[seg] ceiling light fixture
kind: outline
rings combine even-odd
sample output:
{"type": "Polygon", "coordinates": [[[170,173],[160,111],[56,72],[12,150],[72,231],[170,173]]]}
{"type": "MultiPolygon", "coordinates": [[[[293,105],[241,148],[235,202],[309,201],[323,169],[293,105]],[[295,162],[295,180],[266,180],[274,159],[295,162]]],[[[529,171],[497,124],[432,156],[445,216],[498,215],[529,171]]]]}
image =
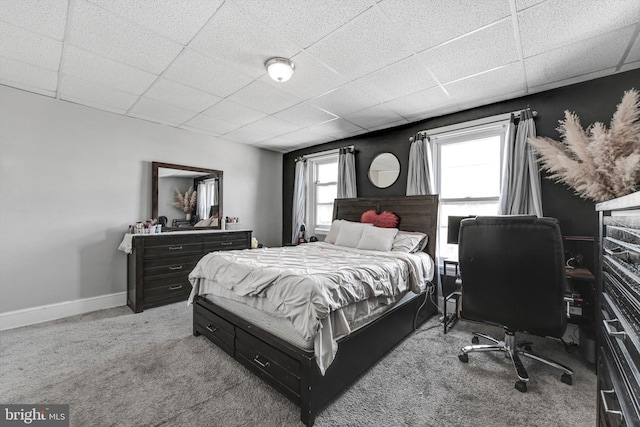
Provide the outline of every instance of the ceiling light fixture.
{"type": "Polygon", "coordinates": [[[294,72],[295,68],[294,63],[287,59],[279,57],[275,57],[270,59],[266,61],[265,66],[267,70],[270,77],[274,80],[278,82],[284,82],[290,79],[294,72]]]}

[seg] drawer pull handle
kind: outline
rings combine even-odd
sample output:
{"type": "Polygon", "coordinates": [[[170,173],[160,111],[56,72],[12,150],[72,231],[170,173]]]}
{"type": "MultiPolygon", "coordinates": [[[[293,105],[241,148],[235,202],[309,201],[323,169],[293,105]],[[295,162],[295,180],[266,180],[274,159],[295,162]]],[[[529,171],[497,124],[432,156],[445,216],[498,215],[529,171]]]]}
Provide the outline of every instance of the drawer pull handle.
{"type": "Polygon", "coordinates": [[[224,246],[228,246],[233,244],[233,242],[221,242],[221,245],[224,246]]]}
{"type": "Polygon", "coordinates": [[[270,365],[269,361],[264,362],[260,361],[259,356],[260,355],[256,355],[253,360],[253,361],[261,367],[264,368],[268,368],[270,365]]]}
{"type": "Polygon", "coordinates": [[[618,410],[615,410],[609,409],[607,403],[606,398],[606,394],[613,394],[615,397],[615,391],[616,390],[613,389],[609,390],[600,390],[601,396],[601,400],[604,408],[603,408],[605,413],[619,417],[620,421],[623,421],[624,417],[622,412],[618,410]]]}
{"type": "Polygon", "coordinates": [[[181,270],[183,267],[183,265],[179,265],[181,266],[170,266],[169,269],[172,270],[181,270]]]}
{"type": "Polygon", "coordinates": [[[612,330],[610,326],[611,323],[615,323],[618,322],[618,319],[614,319],[608,320],[604,319],[603,321],[604,327],[607,333],[607,335],[614,337],[619,337],[624,340],[627,336],[626,332],[622,331],[612,330]]]}
{"type": "Polygon", "coordinates": [[[183,248],[183,246],[172,246],[168,247],[168,250],[182,250],[183,248]]]}
{"type": "Polygon", "coordinates": [[[630,254],[631,254],[629,250],[625,250],[619,247],[618,247],[611,250],[611,254],[613,257],[621,259],[625,261],[625,262],[629,262],[630,260],[630,254]]]}
{"type": "Polygon", "coordinates": [[[174,291],[172,290],[177,290],[182,288],[182,285],[175,285],[177,286],[173,286],[169,287],[169,290],[174,291]]]}
{"type": "Polygon", "coordinates": [[[213,327],[212,325],[208,325],[207,327],[206,325],[206,329],[210,332],[213,333],[217,332],[218,328],[213,327]]]}

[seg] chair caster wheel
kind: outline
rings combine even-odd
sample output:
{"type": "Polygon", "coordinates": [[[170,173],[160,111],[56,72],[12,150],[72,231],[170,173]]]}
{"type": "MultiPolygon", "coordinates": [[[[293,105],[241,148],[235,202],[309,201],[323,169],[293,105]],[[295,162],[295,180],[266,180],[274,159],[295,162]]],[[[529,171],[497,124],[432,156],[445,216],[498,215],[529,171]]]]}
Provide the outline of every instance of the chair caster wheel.
{"type": "Polygon", "coordinates": [[[479,338],[476,336],[474,336],[471,341],[472,343],[472,344],[476,345],[479,344],[479,338]]]}
{"type": "Polygon", "coordinates": [[[527,386],[526,382],[522,381],[517,381],[515,384],[515,388],[519,391],[523,393],[527,391],[527,386]]]}
{"type": "Polygon", "coordinates": [[[572,376],[566,373],[561,376],[561,382],[566,383],[564,384],[572,385],[572,376]]]}
{"type": "Polygon", "coordinates": [[[459,360],[464,363],[468,363],[469,357],[468,359],[468,354],[464,353],[459,355],[458,356],[459,360]]]}

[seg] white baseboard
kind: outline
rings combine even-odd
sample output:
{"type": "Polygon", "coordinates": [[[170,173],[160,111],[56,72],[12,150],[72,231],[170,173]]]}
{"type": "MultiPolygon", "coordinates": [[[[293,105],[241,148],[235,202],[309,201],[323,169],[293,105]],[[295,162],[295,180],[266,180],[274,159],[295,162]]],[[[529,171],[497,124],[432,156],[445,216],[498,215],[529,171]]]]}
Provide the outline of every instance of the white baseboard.
{"type": "Polygon", "coordinates": [[[103,309],[126,305],[126,292],[119,292],[117,293],[82,299],[35,307],[2,313],[0,313],[0,331],[58,319],[103,309]]]}

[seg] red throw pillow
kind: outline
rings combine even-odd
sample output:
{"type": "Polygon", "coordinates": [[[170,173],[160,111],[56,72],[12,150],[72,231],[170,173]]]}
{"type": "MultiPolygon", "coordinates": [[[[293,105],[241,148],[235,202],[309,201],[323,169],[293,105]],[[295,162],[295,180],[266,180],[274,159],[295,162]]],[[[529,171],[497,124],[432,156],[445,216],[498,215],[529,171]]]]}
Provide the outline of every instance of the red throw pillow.
{"type": "Polygon", "coordinates": [[[368,210],[361,215],[361,223],[370,223],[377,227],[386,228],[394,228],[398,226],[399,220],[398,216],[393,213],[388,211],[384,211],[379,214],[372,210],[368,210]]]}

